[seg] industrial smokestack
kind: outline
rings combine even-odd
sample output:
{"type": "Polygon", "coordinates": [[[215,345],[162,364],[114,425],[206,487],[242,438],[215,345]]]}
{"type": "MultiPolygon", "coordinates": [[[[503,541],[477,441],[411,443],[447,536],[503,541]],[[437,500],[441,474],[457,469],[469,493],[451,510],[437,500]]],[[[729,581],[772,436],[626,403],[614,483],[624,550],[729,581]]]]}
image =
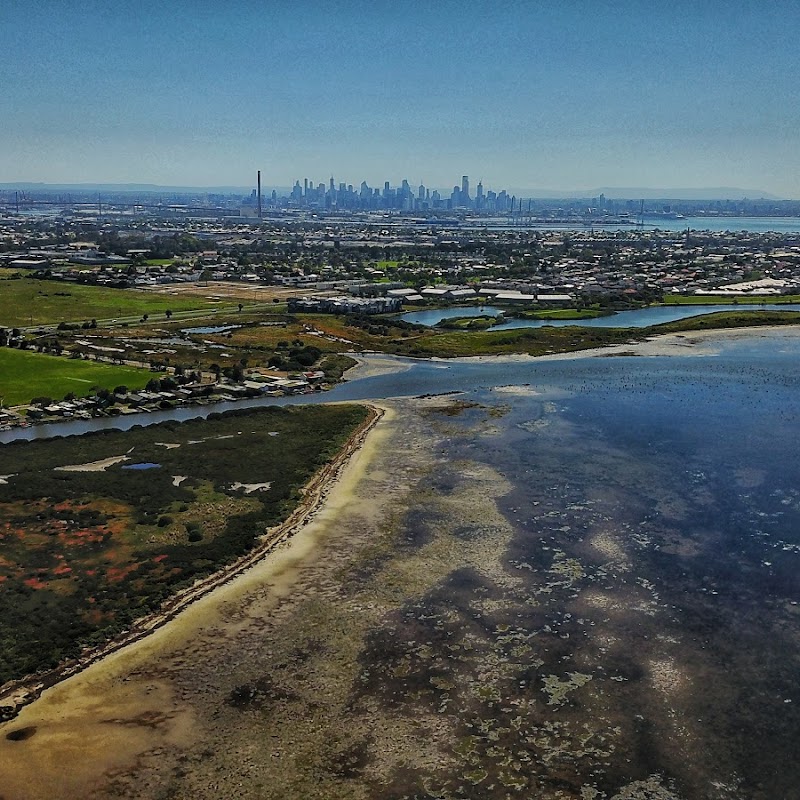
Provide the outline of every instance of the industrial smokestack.
{"type": "Polygon", "coordinates": [[[258,218],[261,219],[262,217],[262,205],[261,182],[261,172],[262,171],[258,170],[257,175],[257,186],[258,208],[258,218]]]}

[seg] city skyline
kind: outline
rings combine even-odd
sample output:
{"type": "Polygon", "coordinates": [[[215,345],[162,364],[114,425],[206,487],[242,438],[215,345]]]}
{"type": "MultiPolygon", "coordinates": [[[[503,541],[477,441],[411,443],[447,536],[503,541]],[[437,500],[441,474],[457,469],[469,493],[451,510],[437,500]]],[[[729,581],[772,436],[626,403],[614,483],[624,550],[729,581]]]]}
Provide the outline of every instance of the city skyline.
{"type": "Polygon", "coordinates": [[[606,8],[585,3],[492,5],[454,3],[390,5],[347,1],[332,7],[312,1],[295,6],[241,1],[222,8],[210,2],[160,4],[150,0],[109,4],[84,0],[66,5],[50,0],[9,0],[0,11],[0,31],[3,129],[0,133],[0,182],[149,183],[184,186],[248,186],[254,165],[261,166],[271,185],[292,186],[297,175],[357,175],[377,186],[388,173],[444,189],[463,171],[511,191],[589,191],[589,187],[738,187],[783,198],[800,198],[800,155],[795,145],[800,119],[800,92],[794,79],[800,63],[791,35],[800,25],[800,6],[781,0],[765,8],[742,0],[705,8],[680,0],[665,8],[627,0],[606,8]]]}

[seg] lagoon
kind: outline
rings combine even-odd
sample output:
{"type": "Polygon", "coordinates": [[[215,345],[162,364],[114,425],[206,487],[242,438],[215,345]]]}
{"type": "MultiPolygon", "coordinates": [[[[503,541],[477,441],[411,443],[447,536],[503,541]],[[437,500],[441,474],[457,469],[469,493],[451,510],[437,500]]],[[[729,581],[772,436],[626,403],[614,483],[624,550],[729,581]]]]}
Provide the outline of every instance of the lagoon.
{"type": "MultiPolygon", "coordinates": [[[[546,326],[561,327],[571,326],[603,328],[622,327],[639,328],[676,321],[706,314],[727,311],[795,311],[800,310],[800,304],[764,304],[742,303],[738,304],[655,306],[618,312],[609,316],[585,319],[570,320],[562,319],[511,319],[489,329],[495,331],[523,328],[537,328],[546,326]]],[[[400,319],[407,322],[429,326],[433,326],[442,320],[463,317],[498,316],[503,310],[492,306],[469,306],[465,307],[420,311],[403,314],[400,319]]]]}

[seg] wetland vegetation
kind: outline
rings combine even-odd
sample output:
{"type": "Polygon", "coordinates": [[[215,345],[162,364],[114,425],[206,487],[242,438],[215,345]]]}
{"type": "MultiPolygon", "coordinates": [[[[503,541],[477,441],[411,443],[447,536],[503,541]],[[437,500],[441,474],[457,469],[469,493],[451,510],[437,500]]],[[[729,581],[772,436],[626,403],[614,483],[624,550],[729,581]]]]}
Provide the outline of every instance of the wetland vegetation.
{"type": "Polygon", "coordinates": [[[267,528],[283,521],[302,499],[302,486],[335,455],[368,414],[363,406],[342,405],[236,411],[199,421],[160,424],[124,432],[110,431],[77,437],[3,445],[0,456],[0,684],[55,665],[79,652],[84,645],[99,643],[125,629],[136,618],[155,609],[170,594],[247,552],[267,528]]]}

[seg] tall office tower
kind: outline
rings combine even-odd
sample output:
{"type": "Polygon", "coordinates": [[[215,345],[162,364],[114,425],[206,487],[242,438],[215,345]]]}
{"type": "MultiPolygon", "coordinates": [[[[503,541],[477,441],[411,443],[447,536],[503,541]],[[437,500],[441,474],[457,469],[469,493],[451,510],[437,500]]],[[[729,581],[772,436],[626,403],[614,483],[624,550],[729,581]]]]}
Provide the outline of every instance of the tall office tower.
{"type": "Polygon", "coordinates": [[[425,194],[426,192],[425,187],[421,182],[418,188],[418,194],[417,196],[419,200],[424,200],[425,198],[425,194]]]}
{"type": "Polygon", "coordinates": [[[330,191],[332,195],[334,194],[335,190],[334,180],[333,176],[331,176],[329,186],[330,191]]]}
{"type": "Polygon", "coordinates": [[[403,210],[410,210],[411,206],[409,201],[412,197],[411,189],[407,179],[403,179],[399,193],[398,202],[398,207],[403,210]]]}
{"type": "Polygon", "coordinates": [[[477,183],[475,205],[478,210],[482,210],[485,204],[483,185],[480,179],[478,185],[477,183]]]}
{"type": "Polygon", "coordinates": [[[384,197],[388,197],[390,192],[390,182],[385,180],[383,194],[384,197]]]}
{"type": "Polygon", "coordinates": [[[308,196],[309,183],[308,178],[304,178],[304,189],[303,196],[306,197],[308,196]]]}
{"type": "Polygon", "coordinates": [[[466,203],[470,200],[469,189],[469,178],[465,174],[462,178],[461,190],[462,198],[462,202],[466,203]]]}

